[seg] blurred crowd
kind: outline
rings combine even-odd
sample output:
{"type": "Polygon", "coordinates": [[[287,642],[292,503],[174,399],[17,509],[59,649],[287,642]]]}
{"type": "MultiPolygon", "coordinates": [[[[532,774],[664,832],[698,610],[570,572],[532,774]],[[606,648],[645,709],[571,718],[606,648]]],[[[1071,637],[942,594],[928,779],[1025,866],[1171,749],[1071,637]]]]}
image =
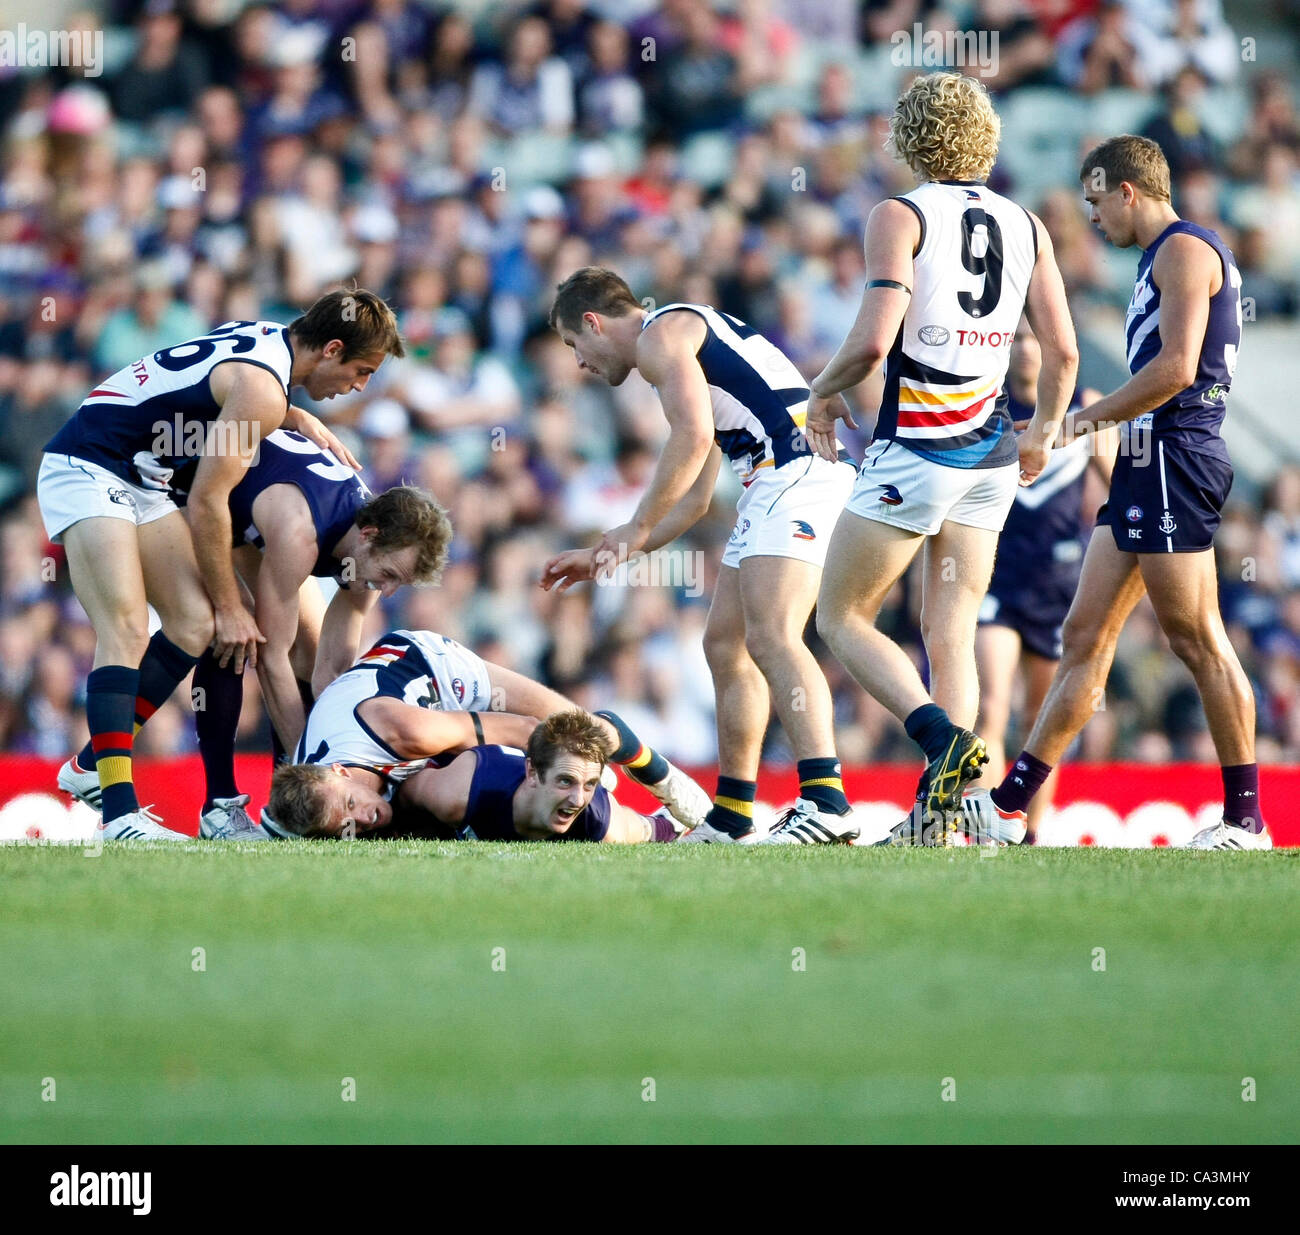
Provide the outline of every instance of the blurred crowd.
{"type": "MultiPolygon", "coordinates": [[[[616,391],[583,376],[545,322],[552,289],[574,268],[591,262],[615,267],[648,302],[712,302],[763,330],[811,377],[836,348],[856,313],[862,282],[861,231],[871,207],[914,182],[883,148],[888,112],[861,102],[864,65],[891,72],[899,88],[915,68],[890,58],[897,30],[997,30],[997,70],[984,78],[1001,104],[1030,87],[1070,98],[1138,91],[1150,100],[1144,130],[1168,152],[1181,214],[1218,229],[1236,252],[1257,316],[1294,316],[1300,303],[1300,123],[1287,73],[1257,70],[1214,0],[625,0],[447,4],[414,0],[94,0],[61,17],[66,29],[104,30],[104,71],[0,69],[0,749],[63,757],[85,740],[82,693],[95,645],[57,550],[46,543],[32,494],[42,446],[102,374],[229,319],[289,320],[328,287],[353,279],[395,306],[411,353],[385,365],[364,393],[316,410],[350,433],[374,489],[407,479],[431,489],[450,509],[458,535],[441,587],[399,593],[371,628],[431,627],[594,705],[615,707],[651,742],[687,765],[714,761],[713,698],[699,638],[737,490],[724,479],[711,513],[662,563],[669,586],[602,585],[551,596],[536,585],[547,555],[587,543],[628,516],[653,468],[666,428],[654,392],[635,375],[616,391]],[[1237,96],[1244,125],[1230,142],[1206,122],[1207,90],[1237,96]]],[[[1300,470],[1282,470],[1260,501],[1233,498],[1218,542],[1225,615],[1258,697],[1262,761],[1300,757],[1300,470]]],[[[1084,732],[1078,758],[1213,759],[1196,693],[1143,604],[1126,629],[1104,709],[1084,732]]],[[[1133,275],[1089,225],[1075,183],[1026,199],[1047,223],[1075,307],[1125,304],[1133,275]]],[[[902,730],[818,647],[835,691],[845,761],[913,757],[902,730]]],[[[184,690],[141,733],[140,751],[165,755],[194,747],[184,690]]],[[[921,659],[911,581],[903,581],[884,618],[921,659]]],[[[264,750],[265,723],[250,676],[240,741],[264,750]]],[[[867,434],[877,390],[857,393],[867,434]]],[[[993,186],[1016,195],[1017,181],[999,165],[993,186]]],[[[790,757],[774,724],[768,756],[790,757]]]]}

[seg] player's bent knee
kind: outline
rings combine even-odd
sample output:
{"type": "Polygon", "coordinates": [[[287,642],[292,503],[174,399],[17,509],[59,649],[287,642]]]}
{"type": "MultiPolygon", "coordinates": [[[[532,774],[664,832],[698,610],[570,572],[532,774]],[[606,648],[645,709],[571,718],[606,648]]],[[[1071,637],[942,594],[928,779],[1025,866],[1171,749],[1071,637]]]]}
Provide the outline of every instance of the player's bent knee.
{"type": "Polygon", "coordinates": [[[163,631],[168,639],[190,655],[199,656],[211,645],[215,634],[215,624],[213,612],[209,609],[205,612],[187,614],[182,618],[174,618],[163,623],[163,631]]]}
{"type": "Polygon", "coordinates": [[[1189,669],[1194,670],[1218,657],[1220,653],[1217,642],[1210,630],[1192,627],[1177,629],[1165,632],[1169,640],[1171,650],[1189,669]]]}

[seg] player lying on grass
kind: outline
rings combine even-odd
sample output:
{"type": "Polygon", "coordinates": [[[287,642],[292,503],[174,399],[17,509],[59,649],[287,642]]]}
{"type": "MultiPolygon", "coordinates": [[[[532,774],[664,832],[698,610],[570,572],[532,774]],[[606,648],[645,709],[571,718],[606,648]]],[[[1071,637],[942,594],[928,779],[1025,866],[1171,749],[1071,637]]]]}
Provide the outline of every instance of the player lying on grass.
{"type": "MultiPolygon", "coordinates": [[[[487,662],[459,643],[433,632],[400,630],[383,637],[357,664],[325,688],[310,713],[292,763],[323,766],[373,792],[363,821],[375,825],[374,800],[391,794],[398,783],[424,768],[428,759],[490,743],[523,748],[538,722],[556,712],[574,710],[574,704],[556,692],[509,669],[487,662]]],[[[710,809],[708,794],[660,755],[643,745],[616,715],[604,711],[591,720],[605,738],[605,753],[665,804],[686,827],[695,827],[710,809]]],[[[282,828],[273,800],[261,820],[273,834],[282,828]]]]}
{"type": "Polygon", "coordinates": [[[551,311],[551,325],[573,351],[579,367],[615,387],[635,369],[655,387],[671,430],[650,484],[630,521],[606,532],[595,549],[567,551],[546,562],[541,586],[564,590],[640,552],[650,552],[674,540],[705,515],[724,453],[744,488],[706,623],[704,646],[717,697],[719,775],[716,799],[705,825],[686,838],[688,843],[734,843],[754,840],[753,811],[759,762],[770,706],[774,706],[796,756],[799,793],[794,806],[758,844],[848,843],[860,835],[843,788],[834,742],[832,697],[825,676],[803,637],[816,598],[828,537],[854,483],[854,470],[837,441],[827,460],[810,452],[802,434],[809,387],[792,361],[751,326],[708,305],[675,303],[647,312],[623,279],[612,271],[586,266],[561,283],[551,311]]]}
{"type": "Polygon", "coordinates": [[[488,744],[463,751],[443,767],[427,765],[402,782],[391,803],[362,777],[343,765],[298,764],[278,768],[272,781],[271,809],[281,835],[348,838],[355,836],[420,835],[449,839],[509,841],[586,841],[625,844],[674,841],[681,829],[665,809],[647,817],[617,802],[601,783],[608,743],[604,727],[580,708],[553,713],[531,730],[523,755],[488,744]]]}
{"type": "Polygon", "coordinates": [[[362,388],[387,356],[405,353],[392,311],[377,296],[359,291],[328,293],[288,326],[273,322],[229,322],[203,336],[148,355],[102,381],[46,447],[37,483],[37,496],[48,536],[65,547],[72,585],[97,634],[94,666],[87,683],[87,717],[100,785],[104,839],[186,840],[138,802],[132,778],[133,727],[168,699],[211,643],[221,662],[254,663],[265,636],[243,602],[231,560],[230,493],[242,479],[258,443],[278,427],[298,429],[355,467],[355,460],[316,418],[289,406],[289,390],[298,384],[315,400],[362,388]],[[172,494],[174,470],[198,456],[188,523],[172,494]],[[161,618],[162,629],[150,639],[148,604],[161,618]]]}
{"type": "MultiPolygon", "coordinates": [[[[267,638],[256,667],[279,752],[294,749],[312,698],[356,661],[363,622],[378,595],[391,596],[401,584],[433,582],[442,568],[451,536],[451,525],[440,505],[419,489],[402,486],[375,497],[351,468],[299,434],[278,429],[260,444],[255,461],[230,497],[236,570],[253,602],[254,617],[267,638]],[[312,576],[335,579],[339,587],[327,608],[312,576]]],[[[248,795],[239,793],[234,774],[235,741],[243,700],[243,683],[232,664],[221,665],[211,649],[200,658],[193,678],[197,734],[207,782],[198,835],[211,839],[267,840],[267,835],[247,814],[248,795]]],[[[59,787],[98,809],[99,787],[89,746],[60,769],[59,787]]]]}

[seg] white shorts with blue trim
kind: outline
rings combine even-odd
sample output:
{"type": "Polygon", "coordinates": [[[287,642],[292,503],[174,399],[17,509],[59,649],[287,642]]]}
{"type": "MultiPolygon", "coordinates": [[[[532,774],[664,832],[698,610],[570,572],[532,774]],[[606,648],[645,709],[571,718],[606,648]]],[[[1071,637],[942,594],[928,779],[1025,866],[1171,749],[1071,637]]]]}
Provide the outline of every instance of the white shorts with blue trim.
{"type": "Polygon", "coordinates": [[[758,469],[737,504],[737,519],[723,556],[722,565],[736,568],[747,557],[768,556],[792,558],[823,568],[831,534],[852,489],[855,475],[851,462],[831,463],[814,454],[779,467],[758,469]]]}
{"type": "Polygon", "coordinates": [[[37,498],[45,529],[51,543],[60,544],[65,531],[80,520],[93,517],[106,517],[120,519],[142,526],[180,510],[167,488],[151,489],[133,484],[98,464],[67,455],[46,453],[43,457],[37,480],[37,498]]]}

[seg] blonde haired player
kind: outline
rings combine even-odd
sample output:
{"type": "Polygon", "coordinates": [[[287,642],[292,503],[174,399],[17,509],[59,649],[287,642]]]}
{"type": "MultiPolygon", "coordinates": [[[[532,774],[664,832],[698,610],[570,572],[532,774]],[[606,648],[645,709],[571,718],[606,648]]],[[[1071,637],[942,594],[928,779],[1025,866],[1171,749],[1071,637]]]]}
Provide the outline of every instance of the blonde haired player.
{"type": "Polygon", "coordinates": [[[818,602],[818,631],[859,683],[895,714],[928,760],[914,812],[890,834],[893,843],[944,843],[961,817],[961,790],[987,759],[983,742],[971,730],[979,703],[974,641],[978,609],[989,582],[997,541],[1017,489],[1041,473],[1074,389],[1078,361],[1074,330],[1048,233],[1037,217],[985,184],[996,157],[1001,125],[983,87],[970,77],[938,73],[917,79],[896,102],[889,143],[919,178],[917,189],[875,207],[864,235],[868,280],[857,319],[836,354],[812,383],[806,427],[809,442],[822,457],[833,458],[836,419],[854,424],[840,394],[885,365],[885,387],[877,424],[848,503],[833,532],[818,602]],[[924,546],[922,633],[930,666],[930,694],[906,653],[873,624],[885,597],[924,546]],[[1011,344],[1022,312],[1027,315],[1043,351],[1034,417],[1019,449],[1003,392],[1011,344]]]}

